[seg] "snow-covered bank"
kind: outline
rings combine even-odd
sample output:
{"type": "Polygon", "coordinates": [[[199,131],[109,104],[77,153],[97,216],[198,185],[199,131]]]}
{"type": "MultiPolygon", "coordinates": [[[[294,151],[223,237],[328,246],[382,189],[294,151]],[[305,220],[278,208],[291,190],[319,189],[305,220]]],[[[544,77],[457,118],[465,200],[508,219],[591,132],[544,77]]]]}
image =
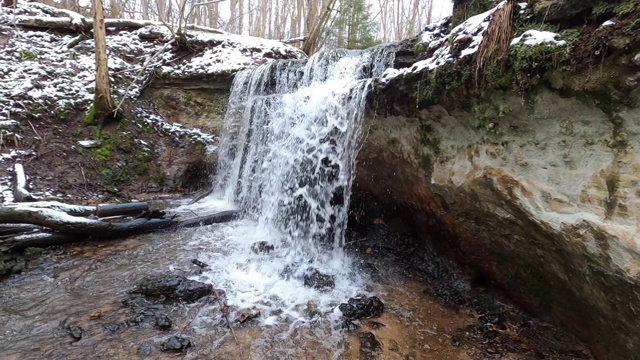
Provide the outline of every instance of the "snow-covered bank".
{"type": "MultiPolygon", "coordinates": [[[[58,19],[62,22],[77,23],[79,14],[63,16],[70,11],[62,12],[42,4],[21,2],[17,9],[5,8],[0,9],[0,35],[6,38],[6,45],[0,49],[0,76],[4,79],[0,84],[0,120],[20,118],[36,118],[53,114],[63,119],[71,110],[85,109],[91,104],[95,73],[94,47],[92,39],[85,40],[70,49],[66,47],[77,35],[68,33],[44,31],[15,25],[30,19],[58,19]],[[54,13],[62,16],[53,17],[54,13]]],[[[277,41],[235,35],[217,31],[187,31],[187,42],[197,44],[197,51],[188,55],[177,46],[173,46],[159,56],[153,57],[171,37],[171,32],[165,27],[147,22],[140,22],[141,28],[134,30],[118,30],[110,29],[107,38],[110,74],[116,100],[120,100],[126,95],[135,98],[139,96],[144,79],[156,69],[158,75],[165,77],[187,78],[194,75],[206,77],[210,75],[231,74],[248,67],[283,58],[301,58],[305,56],[300,50],[277,41]],[[150,62],[150,67],[139,77],[140,69],[150,62]],[[132,83],[129,94],[125,94],[127,87],[132,83]]]]}

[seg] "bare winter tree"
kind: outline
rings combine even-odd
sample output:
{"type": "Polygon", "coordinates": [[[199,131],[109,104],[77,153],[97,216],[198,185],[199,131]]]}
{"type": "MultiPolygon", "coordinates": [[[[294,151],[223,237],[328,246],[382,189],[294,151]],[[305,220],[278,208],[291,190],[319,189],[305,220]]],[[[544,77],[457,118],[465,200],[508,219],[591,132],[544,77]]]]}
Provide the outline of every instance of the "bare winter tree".
{"type": "MultiPolygon", "coordinates": [[[[287,42],[304,46],[303,37],[307,40],[306,50],[312,53],[319,48],[337,46],[348,46],[334,41],[327,41],[325,29],[330,28],[339,15],[339,9],[354,0],[167,0],[101,0],[106,2],[106,10],[108,17],[117,17],[161,21],[177,33],[179,29],[191,24],[217,28],[230,32],[282,40],[292,40],[287,42]]],[[[450,6],[451,0],[364,0],[370,8],[372,22],[371,33],[377,41],[386,42],[404,39],[415,35],[434,19],[439,19],[439,9],[447,2],[450,6]]],[[[85,2],[80,0],[37,0],[52,5],[75,11],[88,16],[93,13],[92,7],[87,7],[85,2]]],[[[334,28],[334,32],[341,32],[337,37],[346,39],[352,37],[350,25],[340,29],[334,28]]],[[[1,0],[4,6],[18,0],[1,0]]]]}
{"type": "Polygon", "coordinates": [[[106,31],[104,19],[104,9],[102,0],[93,0],[94,16],[94,32],[95,48],[96,70],[96,76],[94,97],[93,110],[94,112],[93,121],[102,126],[108,118],[113,117],[116,108],[111,95],[111,91],[108,68],[108,59],[106,43],[106,31]]]}

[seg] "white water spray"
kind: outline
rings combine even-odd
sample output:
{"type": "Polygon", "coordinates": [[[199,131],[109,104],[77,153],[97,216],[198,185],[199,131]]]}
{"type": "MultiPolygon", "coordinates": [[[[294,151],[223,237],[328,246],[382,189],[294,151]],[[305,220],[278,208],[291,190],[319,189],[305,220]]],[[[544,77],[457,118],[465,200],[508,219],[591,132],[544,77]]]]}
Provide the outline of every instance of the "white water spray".
{"type": "MultiPolygon", "coordinates": [[[[239,72],[234,81],[220,149],[217,184],[213,196],[234,204],[241,212],[244,219],[235,223],[216,226],[206,237],[212,248],[203,252],[213,269],[202,276],[227,290],[230,305],[277,307],[286,315],[298,317],[301,305],[313,300],[321,310],[328,311],[360,290],[360,277],[352,271],[349,260],[342,252],[346,227],[351,186],[355,169],[355,159],[363,136],[362,123],[366,96],[374,78],[379,77],[394,61],[394,53],[387,48],[380,47],[364,51],[335,50],[318,54],[307,60],[276,61],[258,68],[239,72]],[[302,277],[310,267],[335,277],[335,289],[325,292],[303,287],[302,277]],[[264,241],[276,248],[269,255],[252,253],[251,245],[258,241],[264,241]]],[[[274,322],[273,316],[262,314],[265,323],[274,322]]]]}

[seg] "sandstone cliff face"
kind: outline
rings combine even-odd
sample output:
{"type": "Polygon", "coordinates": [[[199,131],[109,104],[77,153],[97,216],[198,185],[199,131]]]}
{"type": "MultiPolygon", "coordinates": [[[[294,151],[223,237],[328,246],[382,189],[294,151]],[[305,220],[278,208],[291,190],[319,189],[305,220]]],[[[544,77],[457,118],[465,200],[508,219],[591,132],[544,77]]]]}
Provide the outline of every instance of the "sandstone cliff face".
{"type": "Polygon", "coordinates": [[[353,196],[393,209],[416,223],[424,234],[435,239],[445,252],[508,293],[516,302],[545,319],[560,322],[592,344],[600,359],[635,359],[640,348],[640,321],[636,313],[640,306],[640,234],[640,108],[627,108],[613,115],[606,114],[592,103],[561,96],[546,89],[526,100],[514,93],[497,94],[468,110],[436,105],[423,108],[395,108],[394,113],[368,115],[370,130],[359,156],[353,196]],[[624,132],[627,143],[623,149],[614,144],[624,132]]]}
{"type": "MultiPolygon", "coordinates": [[[[368,119],[369,132],[359,156],[353,195],[356,202],[373,204],[386,211],[385,221],[401,220],[415,224],[425,241],[434,241],[441,251],[506,294],[519,305],[546,320],[561,324],[588,342],[598,359],[640,359],[640,234],[640,86],[639,38],[630,31],[639,23],[637,1],[609,1],[595,6],[590,2],[573,12],[572,1],[538,1],[521,4],[520,17],[559,24],[560,34],[549,33],[550,43],[516,50],[512,42],[507,70],[492,71],[490,84],[474,81],[474,54],[496,8],[462,23],[470,15],[454,11],[453,24],[462,24],[447,33],[443,25],[431,27],[414,40],[416,52],[424,59],[405,69],[395,70],[374,89],[368,119]],[[540,66],[543,51],[553,48],[567,53],[562,66],[540,66]],[[553,12],[552,20],[537,15],[553,12]],[[566,29],[580,21],[580,29],[566,29]]],[[[458,1],[466,10],[487,4],[478,0],[458,1]]],[[[534,27],[527,23],[517,34],[534,27]]]]}

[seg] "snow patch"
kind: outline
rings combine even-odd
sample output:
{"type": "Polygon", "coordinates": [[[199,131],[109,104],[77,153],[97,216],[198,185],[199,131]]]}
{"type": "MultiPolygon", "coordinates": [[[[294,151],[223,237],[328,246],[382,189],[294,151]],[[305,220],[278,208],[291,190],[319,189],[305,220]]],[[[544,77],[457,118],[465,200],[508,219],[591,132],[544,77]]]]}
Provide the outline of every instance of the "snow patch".
{"type": "MultiPolygon", "coordinates": [[[[407,74],[433,70],[446,64],[452,63],[476,53],[488,28],[494,13],[503,7],[506,1],[502,1],[495,7],[483,13],[471,17],[447,34],[446,29],[447,19],[427,27],[419,37],[419,44],[425,44],[425,52],[429,56],[425,59],[414,63],[411,67],[403,69],[387,69],[382,76],[384,82],[396,77],[407,74]]],[[[559,34],[545,31],[529,30],[511,41],[511,45],[523,44],[530,46],[545,44],[552,46],[563,46],[567,43],[563,40],[558,40],[559,34]]],[[[527,3],[522,2],[517,4],[522,12],[526,9],[527,3]]]]}
{"type": "Polygon", "coordinates": [[[447,35],[445,29],[446,20],[426,29],[420,36],[421,42],[427,44],[426,54],[432,54],[429,58],[417,62],[409,68],[399,70],[391,69],[387,70],[383,75],[383,79],[389,79],[401,75],[414,72],[420,72],[426,70],[432,70],[448,63],[452,63],[459,59],[472,55],[477,51],[494,13],[503,7],[506,1],[502,1],[495,7],[483,13],[471,17],[456,27],[447,35]],[[453,47],[462,47],[457,57],[453,53],[453,47]]]}
{"type": "Polygon", "coordinates": [[[600,27],[606,27],[611,26],[616,24],[616,22],[612,20],[609,20],[605,21],[602,25],[601,23],[600,27]]]}
{"type": "Polygon", "coordinates": [[[545,31],[532,30],[528,30],[520,36],[513,39],[511,43],[512,47],[514,45],[522,44],[530,46],[533,46],[541,44],[547,44],[551,45],[562,46],[566,45],[566,41],[562,40],[558,40],[555,38],[559,37],[559,34],[553,32],[545,31]]]}

